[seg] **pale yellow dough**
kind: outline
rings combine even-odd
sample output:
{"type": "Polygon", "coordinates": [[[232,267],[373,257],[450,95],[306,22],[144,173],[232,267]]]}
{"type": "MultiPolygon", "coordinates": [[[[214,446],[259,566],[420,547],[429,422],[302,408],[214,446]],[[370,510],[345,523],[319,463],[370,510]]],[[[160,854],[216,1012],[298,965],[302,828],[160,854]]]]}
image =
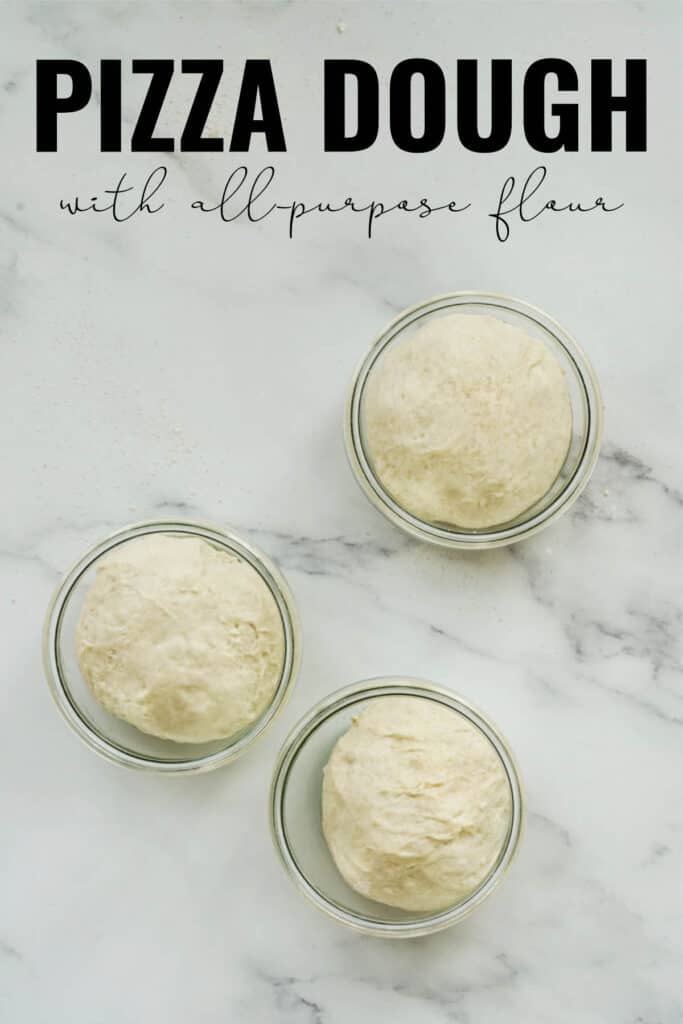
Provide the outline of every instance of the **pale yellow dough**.
{"type": "Polygon", "coordinates": [[[514,326],[491,316],[455,314],[433,319],[382,355],[368,378],[363,405],[363,424],[368,453],[378,478],[399,505],[422,520],[473,529],[490,527],[514,519],[546,494],[557,477],[568,451],[572,425],[571,405],[565,376],[558,359],[541,343],[514,326]]]}
{"type": "Polygon", "coordinates": [[[271,700],[279,681],[284,655],[284,633],[275,600],[259,574],[245,561],[198,538],[155,534],[120,545],[103,559],[84,603],[76,631],[78,661],[82,672],[98,701],[110,712],[148,734],[181,742],[199,742],[232,736],[257,719],[271,700]]]}
{"type": "Polygon", "coordinates": [[[507,836],[511,812],[511,794],[504,766],[491,743],[470,721],[456,711],[423,698],[394,696],[373,698],[335,745],[323,774],[322,817],[324,835],[336,865],[348,884],[365,897],[409,911],[437,911],[459,902],[474,891],[494,866],[507,836]]]}

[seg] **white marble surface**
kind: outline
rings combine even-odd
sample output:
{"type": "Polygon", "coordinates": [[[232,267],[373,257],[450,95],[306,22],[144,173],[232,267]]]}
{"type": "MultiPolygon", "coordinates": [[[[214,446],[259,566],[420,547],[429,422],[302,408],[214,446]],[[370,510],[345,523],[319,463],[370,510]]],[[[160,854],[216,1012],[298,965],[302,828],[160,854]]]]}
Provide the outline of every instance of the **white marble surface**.
{"type": "MultiPolygon", "coordinates": [[[[379,5],[288,3],[154,5],[105,3],[2,6],[0,124],[5,143],[0,198],[1,402],[2,414],[0,564],[2,575],[2,840],[0,847],[0,1017],[9,1024],[137,1024],[141,1021],[315,1024],[552,1022],[559,1024],[675,1024],[679,1021],[681,879],[680,490],[680,152],[676,149],[675,4],[379,5]],[[553,313],[585,345],[601,377],[607,409],[604,450],[592,484],[567,519],[523,546],[473,557],[430,550],[397,533],[366,503],[346,467],[339,422],[350,371],[376,332],[399,309],[434,293],[461,288],[496,290],[526,298],[553,313]],[[499,722],[518,754],[528,793],[528,826],[518,861],[498,895],[460,927],[429,939],[392,945],[346,933],[303,903],[275,861],[266,822],[266,791],[276,750],[297,716],[325,693],[360,677],[401,672],[429,677],[465,694],[499,722]],[[44,608],[60,574],[89,543],[127,521],[174,513],[237,526],[278,560],[294,588],[305,629],[305,661],[293,699],[267,738],[234,767],[182,781],[137,775],[102,762],[76,741],[53,708],[41,673],[40,632],[44,608]],[[95,105],[65,130],[59,155],[34,154],[33,61],[38,57],[133,57],[223,56],[227,70],[214,125],[230,124],[242,58],[272,57],[290,151],[274,159],[283,195],[466,196],[480,212],[455,223],[385,221],[369,243],[357,222],[305,223],[292,243],[276,223],[226,225],[188,213],[188,200],[217,195],[236,155],[172,156],[165,214],[116,225],[104,217],[71,218],[57,210],[58,198],[111,186],[123,170],[141,180],[159,159],[97,153],[95,105]],[[540,161],[516,135],[504,153],[478,157],[462,152],[452,131],[436,154],[400,155],[385,138],[364,155],[324,156],[319,135],[320,61],[337,55],[370,59],[385,75],[397,60],[418,54],[438,59],[454,82],[456,56],[511,56],[517,67],[552,52],[585,68],[589,56],[649,57],[650,134],[647,154],[564,154],[548,158],[553,194],[570,200],[605,194],[626,204],[610,218],[572,217],[527,225],[500,246],[485,214],[507,174],[523,176],[540,161]]],[[[176,128],[185,106],[179,84],[165,119],[176,128]]],[[[246,160],[253,170],[268,162],[258,145],[246,160]]],[[[129,84],[125,117],[136,109],[129,84]]]]}

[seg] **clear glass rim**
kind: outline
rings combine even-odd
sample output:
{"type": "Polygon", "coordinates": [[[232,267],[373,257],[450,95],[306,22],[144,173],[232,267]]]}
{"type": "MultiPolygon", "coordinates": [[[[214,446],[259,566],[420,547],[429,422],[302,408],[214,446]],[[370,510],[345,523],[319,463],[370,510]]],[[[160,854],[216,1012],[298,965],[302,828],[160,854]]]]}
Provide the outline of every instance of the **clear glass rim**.
{"type": "Polygon", "coordinates": [[[278,857],[286,872],[299,890],[311,903],[333,920],[358,932],[383,938],[413,938],[437,932],[458,923],[475,910],[500,884],[516,853],[523,827],[524,811],[523,790],[517,765],[507,742],[489,719],[463,698],[428,681],[404,676],[370,678],[338,690],[324,698],[307,712],[293,728],[285,740],[276,761],[269,796],[269,813],[271,833],[278,857]],[[300,750],[320,725],[339,711],[361,701],[375,697],[396,695],[421,697],[434,700],[464,715],[489,739],[501,760],[508,778],[512,800],[509,830],[498,859],[488,876],[472,894],[455,906],[416,921],[394,922],[381,922],[350,911],[329,898],[311,883],[299,866],[288,841],[283,804],[290,769],[300,750]]]}
{"type": "Polygon", "coordinates": [[[44,623],[42,646],[44,671],[51,694],[62,716],[80,739],[91,749],[113,763],[138,770],[174,774],[200,773],[220,767],[239,757],[273,722],[284,706],[297,676],[301,657],[301,629],[292,593],[285,579],[273,562],[262,552],[231,530],[193,520],[177,519],[157,519],[134,524],[118,529],[87,550],[63,576],[49,603],[44,623]],[[178,759],[163,760],[137,753],[118,746],[87,722],[70,695],[59,653],[62,618],[69,598],[84,573],[103,555],[122,543],[153,533],[178,533],[196,536],[229,548],[245,560],[257,571],[272,593],[282,621],[285,643],[282,673],[271,704],[249,729],[217,751],[195,757],[182,757],[182,744],[178,744],[178,759]]]}
{"type": "Polygon", "coordinates": [[[456,291],[431,298],[402,311],[383,329],[359,363],[353,376],[345,411],[344,432],[346,451],[355,478],[366,496],[389,521],[413,536],[437,545],[464,550],[485,549],[508,545],[531,536],[547,526],[570,508],[588,483],[598,458],[603,428],[603,409],[599,383],[591,363],[574,338],[555,320],[539,308],[519,299],[495,293],[472,291],[456,291]],[[364,449],[360,422],[363,390],[376,361],[387,346],[418,317],[426,313],[477,304],[519,314],[534,322],[552,337],[575,368],[585,404],[587,421],[585,442],[577,466],[558,495],[537,513],[513,525],[474,531],[437,526],[413,515],[398,504],[381,484],[364,449]]]}

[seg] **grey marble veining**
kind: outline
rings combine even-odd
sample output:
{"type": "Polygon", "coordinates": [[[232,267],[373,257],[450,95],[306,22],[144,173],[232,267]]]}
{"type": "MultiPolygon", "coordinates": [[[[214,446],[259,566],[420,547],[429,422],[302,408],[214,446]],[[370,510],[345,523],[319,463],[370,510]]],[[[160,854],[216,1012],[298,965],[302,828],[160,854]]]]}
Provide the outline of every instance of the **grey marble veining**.
{"type": "MultiPolygon", "coordinates": [[[[9,146],[0,193],[0,401],[5,429],[0,454],[3,684],[1,689],[0,1018],[16,1024],[136,1024],[140,1021],[272,1024],[509,1024],[677,1024],[681,1019],[682,694],[681,637],[680,308],[680,156],[670,134],[675,112],[675,5],[247,3],[153,5],[105,2],[6,4],[3,9],[0,127],[9,146]],[[468,287],[519,295],[555,315],[586,348],[600,377],[607,412],[604,445],[591,485],[563,520],[520,546],[467,556],[420,545],[386,524],[357,488],[346,464],[340,426],[350,374],[372,339],[396,312],[433,294],[468,287]],[[463,694],[497,721],[519,757],[529,813],[518,860],[496,897],[458,928],[426,939],[393,945],[347,933],[308,907],[285,879],[271,848],[264,802],[277,749],[297,717],[327,692],[361,678],[400,673],[429,678],[463,694]],[[226,770],[193,779],[143,777],[104,764],[78,743],[55,712],[42,677],[40,634],[45,607],[61,573],[94,541],[127,522],[168,515],[217,522],[240,531],[276,559],[292,585],[305,631],[301,677],[285,713],[258,747],[226,770]],[[565,219],[515,227],[508,244],[496,243],[486,213],[507,174],[525,175],[540,160],[516,137],[502,154],[474,157],[449,136],[437,154],[399,155],[383,135],[371,152],[342,158],[322,153],[319,82],[324,56],[372,60],[384,81],[395,61],[418,54],[439,60],[452,82],[456,56],[510,56],[518,65],[555,52],[584,68],[591,55],[646,56],[650,62],[649,152],[548,156],[550,194],[578,199],[604,191],[625,203],[608,221],[565,219]],[[282,197],[430,195],[473,202],[476,212],[451,224],[381,221],[369,243],[359,222],[305,221],[292,242],[276,223],[224,225],[188,214],[191,199],[216,200],[227,176],[242,161],[254,172],[271,158],[257,145],[251,154],[169,154],[165,213],[126,223],[60,214],[57,200],[109,188],[125,170],[138,185],[160,162],[155,156],[96,152],[98,87],[90,111],[65,130],[62,153],[34,154],[33,63],[37,57],[132,57],[222,56],[227,74],[209,128],[228,136],[244,56],[272,57],[290,151],[274,160],[282,197]]],[[[187,84],[174,83],[162,128],[177,133],[187,105],[187,84]]],[[[124,138],[135,118],[140,88],[125,80],[124,138]]]]}

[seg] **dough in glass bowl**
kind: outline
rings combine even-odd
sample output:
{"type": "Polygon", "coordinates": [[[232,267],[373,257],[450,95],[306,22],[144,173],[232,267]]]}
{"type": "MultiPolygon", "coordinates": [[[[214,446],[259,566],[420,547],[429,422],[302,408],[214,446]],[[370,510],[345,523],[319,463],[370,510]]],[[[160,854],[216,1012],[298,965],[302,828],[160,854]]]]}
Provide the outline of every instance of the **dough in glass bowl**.
{"type": "Polygon", "coordinates": [[[510,787],[502,761],[486,736],[464,715],[437,702],[413,696],[388,696],[372,698],[336,744],[324,770],[322,797],[323,832],[334,861],[346,882],[362,896],[403,910],[433,912],[453,906],[474,892],[494,868],[508,835],[512,808],[510,787]]]}
{"type": "Polygon", "coordinates": [[[266,582],[248,562],[199,538],[156,534],[123,543],[103,558],[85,601],[76,630],[77,653],[80,669],[97,700],[111,713],[151,735],[180,742],[203,742],[233,736],[257,720],[269,704],[280,680],[284,656],[284,632],[276,602],[266,582]]]}
{"type": "Polygon", "coordinates": [[[548,492],[561,470],[570,442],[572,426],[571,402],[563,368],[551,350],[519,328],[491,316],[452,314],[433,318],[407,338],[391,344],[379,358],[368,377],[363,398],[362,425],[366,450],[379,481],[401,507],[424,521],[468,529],[484,529],[510,521],[531,507],[548,492]]]}

